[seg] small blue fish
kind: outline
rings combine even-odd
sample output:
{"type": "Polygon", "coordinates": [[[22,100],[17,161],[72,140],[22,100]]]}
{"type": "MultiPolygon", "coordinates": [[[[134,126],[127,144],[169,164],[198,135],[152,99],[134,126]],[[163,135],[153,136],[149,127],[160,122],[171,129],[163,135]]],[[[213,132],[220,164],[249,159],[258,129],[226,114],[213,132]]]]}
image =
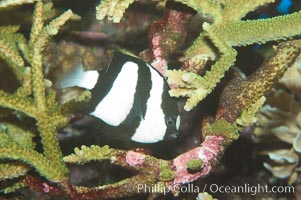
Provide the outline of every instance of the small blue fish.
{"type": "Polygon", "coordinates": [[[55,84],[59,88],[63,88],[75,86],[91,90],[92,94],[91,100],[87,108],[84,112],[104,123],[104,133],[112,137],[123,140],[131,140],[140,143],[154,143],[167,140],[175,140],[179,135],[180,117],[176,101],[170,97],[168,93],[169,87],[166,81],[162,75],[150,65],[138,58],[116,51],[113,56],[110,64],[106,72],[102,76],[98,71],[94,70],[84,71],[81,64],[77,65],[73,70],[55,84]]]}

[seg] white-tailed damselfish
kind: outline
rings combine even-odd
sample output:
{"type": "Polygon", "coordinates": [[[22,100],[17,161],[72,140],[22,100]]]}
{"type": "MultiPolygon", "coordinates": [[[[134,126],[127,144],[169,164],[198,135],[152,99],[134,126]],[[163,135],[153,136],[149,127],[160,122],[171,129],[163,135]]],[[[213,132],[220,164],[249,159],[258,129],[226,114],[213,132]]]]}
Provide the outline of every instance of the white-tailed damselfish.
{"type": "Polygon", "coordinates": [[[141,143],[154,143],[166,140],[175,140],[179,135],[180,118],[176,101],[168,95],[169,86],[163,76],[155,69],[150,65],[138,58],[115,51],[110,64],[105,73],[102,74],[95,70],[84,71],[81,64],[77,65],[74,69],[63,78],[57,82],[56,87],[61,88],[76,86],[91,90],[92,96],[88,106],[83,112],[92,116],[104,123],[104,133],[112,137],[123,140],[130,140],[141,143]]]}

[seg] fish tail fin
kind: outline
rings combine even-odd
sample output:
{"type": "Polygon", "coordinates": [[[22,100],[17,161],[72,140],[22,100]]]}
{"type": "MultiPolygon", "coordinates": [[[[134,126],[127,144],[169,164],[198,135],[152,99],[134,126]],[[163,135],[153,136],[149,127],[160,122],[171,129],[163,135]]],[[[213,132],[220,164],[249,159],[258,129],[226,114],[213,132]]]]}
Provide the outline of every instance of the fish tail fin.
{"type": "Polygon", "coordinates": [[[65,74],[60,78],[58,80],[55,85],[56,87],[56,88],[60,89],[77,86],[81,86],[79,85],[84,76],[84,70],[82,64],[83,63],[78,63],[74,68],[65,74]]]}

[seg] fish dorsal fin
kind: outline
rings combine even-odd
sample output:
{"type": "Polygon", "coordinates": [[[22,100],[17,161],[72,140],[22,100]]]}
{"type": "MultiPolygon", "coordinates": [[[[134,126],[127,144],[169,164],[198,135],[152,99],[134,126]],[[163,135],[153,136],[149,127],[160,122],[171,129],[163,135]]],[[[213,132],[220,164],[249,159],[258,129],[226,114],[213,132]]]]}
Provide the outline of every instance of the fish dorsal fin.
{"type": "Polygon", "coordinates": [[[96,70],[92,70],[84,71],[82,63],[77,63],[74,68],[67,73],[65,74],[57,81],[55,86],[60,89],[77,86],[83,88],[91,90],[96,84],[99,76],[99,74],[96,70]]]}

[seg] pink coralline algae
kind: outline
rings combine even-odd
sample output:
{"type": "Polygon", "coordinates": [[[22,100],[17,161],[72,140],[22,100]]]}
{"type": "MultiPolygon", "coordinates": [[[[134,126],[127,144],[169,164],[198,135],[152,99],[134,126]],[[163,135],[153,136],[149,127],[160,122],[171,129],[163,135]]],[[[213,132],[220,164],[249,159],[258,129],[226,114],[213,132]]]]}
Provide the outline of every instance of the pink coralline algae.
{"type": "Polygon", "coordinates": [[[219,155],[223,150],[223,148],[221,144],[224,142],[224,138],[220,136],[207,136],[205,140],[202,144],[201,147],[197,147],[183,154],[182,154],[175,159],[174,159],[173,163],[176,169],[175,178],[174,180],[170,185],[172,189],[174,185],[181,184],[189,183],[201,177],[209,174],[212,168],[212,166],[211,162],[216,160],[217,155],[219,155]],[[194,173],[192,174],[188,172],[187,167],[187,163],[193,159],[201,159],[204,163],[204,167],[201,172],[194,173]]]}
{"type": "Polygon", "coordinates": [[[126,162],[131,166],[139,165],[143,164],[145,157],[145,155],[143,154],[132,151],[128,151],[130,152],[127,152],[126,157],[126,162]]]}
{"type": "Polygon", "coordinates": [[[187,36],[187,29],[189,22],[193,15],[192,14],[175,10],[166,9],[162,18],[152,23],[148,31],[148,40],[150,44],[149,48],[141,53],[141,57],[148,62],[151,62],[154,67],[165,77],[165,72],[167,68],[168,61],[171,55],[184,44],[185,40],[187,36]]]}
{"type": "Polygon", "coordinates": [[[207,136],[205,141],[202,144],[202,146],[200,150],[198,155],[200,159],[201,159],[205,162],[209,162],[214,160],[219,153],[220,152],[223,150],[221,146],[224,140],[224,138],[220,136],[207,136]]]}
{"type": "Polygon", "coordinates": [[[161,36],[158,35],[153,38],[152,39],[153,53],[154,59],[152,63],[152,67],[153,66],[159,71],[161,75],[165,76],[165,72],[167,69],[167,61],[163,58],[162,58],[164,51],[160,46],[160,44],[161,36]]]}

